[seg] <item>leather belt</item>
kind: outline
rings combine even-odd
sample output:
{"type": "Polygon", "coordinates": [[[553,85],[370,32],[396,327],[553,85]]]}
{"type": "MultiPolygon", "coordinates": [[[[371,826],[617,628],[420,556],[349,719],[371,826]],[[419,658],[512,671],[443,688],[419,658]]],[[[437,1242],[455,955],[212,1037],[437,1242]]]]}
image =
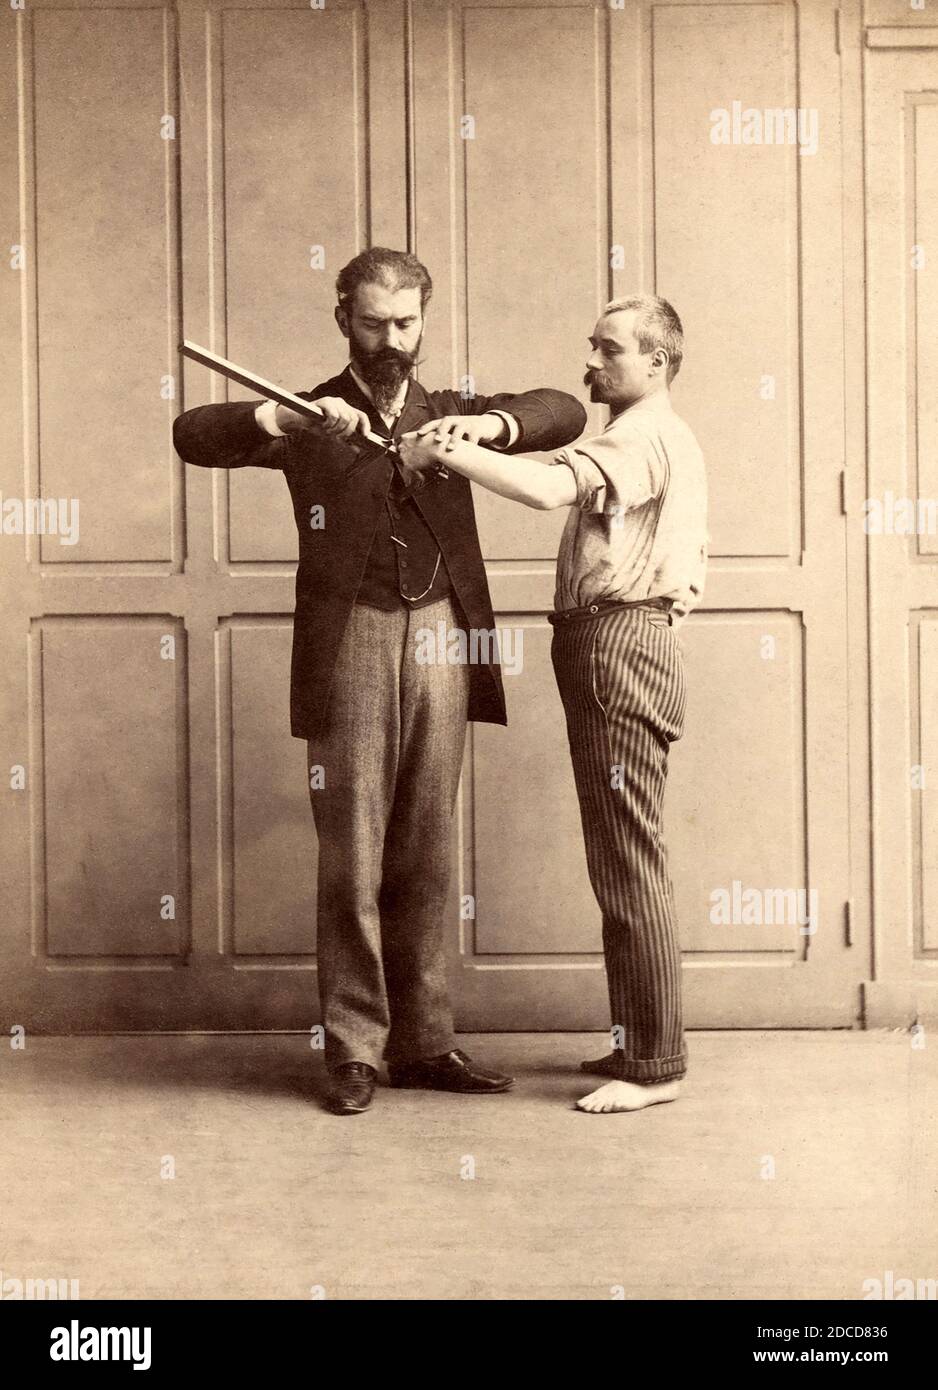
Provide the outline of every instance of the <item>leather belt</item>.
{"type": "Polygon", "coordinates": [[[561,626],[572,621],[581,621],[625,609],[650,609],[667,613],[672,626],[674,617],[671,613],[673,600],[666,598],[651,598],[645,600],[633,601],[603,600],[585,607],[561,610],[548,614],[548,621],[555,626],[561,626]]]}

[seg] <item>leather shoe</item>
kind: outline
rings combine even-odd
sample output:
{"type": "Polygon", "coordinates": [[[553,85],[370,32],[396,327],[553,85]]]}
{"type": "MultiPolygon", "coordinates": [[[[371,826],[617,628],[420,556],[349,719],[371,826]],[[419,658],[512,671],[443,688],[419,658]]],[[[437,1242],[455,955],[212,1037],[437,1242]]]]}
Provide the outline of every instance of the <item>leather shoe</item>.
{"type": "Polygon", "coordinates": [[[479,1068],[462,1050],[456,1050],[433,1058],[388,1064],[390,1086],[399,1088],[429,1089],[465,1093],[498,1093],[508,1090],[513,1083],[513,1077],[479,1068]]]}
{"type": "Polygon", "coordinates": [[[348,1115],[361,1113],[369,1108],[373,1097],[376,1078],[376,1069],[364,1063],[352,1061],[335,1067],[331,1073],[331,1082],[326,1101],[327,1108],[333,1113],[339,1115],[348,1115]]]}

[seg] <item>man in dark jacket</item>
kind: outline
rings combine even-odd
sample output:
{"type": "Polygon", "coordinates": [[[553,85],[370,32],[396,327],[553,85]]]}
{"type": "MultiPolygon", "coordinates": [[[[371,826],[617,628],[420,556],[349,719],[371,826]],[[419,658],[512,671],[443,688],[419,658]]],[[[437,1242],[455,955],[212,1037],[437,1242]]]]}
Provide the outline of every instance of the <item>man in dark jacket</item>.
{"type": "Polygon", "coordinates": [[[302,395],[324,410],[322,425],[274,401],[210,405],[187,411],[174,422],[174,445],[184,461],[207,467],[259,466],[283,470],[290,489],[299,538],[291,688],[291,733],[308,741],[311,801],[319,839],[318,924],[319,987],[331,1085],[327,1103],[336,1114],[357,1114],[370,1105],[381,1055],[388,1059],[390,1085],[479,1093],[507,1090],[512,1078],[481,1069],[456,1047],[447,988],[442,919],[449,881],[451,824],[468,719],[506,724],[504,696],[494,643],[480,644],[486,659],[475,665],[427,662],[419,631],[495,632],[469,483],[459,475],[414,476],[377,444],[356,444],[366,430],[394,439],[438,419],[441,436],[513,451],[553,450],[573,441],[584,429],[586,413],[577,399],[553,390],[487,397],[427,391],[413,379],[432,282],[413,255],[373,247],[350,262],[338,276],[337,324],[349,343],[350,363],[344,372],[302,395]]]}

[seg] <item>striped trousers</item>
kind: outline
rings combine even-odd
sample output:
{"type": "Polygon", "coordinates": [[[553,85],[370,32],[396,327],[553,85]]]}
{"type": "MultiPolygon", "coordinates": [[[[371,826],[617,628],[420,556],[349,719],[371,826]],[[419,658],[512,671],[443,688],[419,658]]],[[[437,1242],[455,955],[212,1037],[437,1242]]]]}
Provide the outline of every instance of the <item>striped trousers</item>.
{"type": "Polygon", "coordinates": [[[683,653],[666,611],[624,606],[565,621],[562,615],[553,615],[552,659],[565,714],[590,878],[602,915],[602,933],[615,1049],[621,1048],[621,1078],[642,1085],[683,1077],[688,1062],[682,1024],[680,958],[674,918],[673,893],[661,828],[669,745],[682,735],[686,696],[683,653]]]}

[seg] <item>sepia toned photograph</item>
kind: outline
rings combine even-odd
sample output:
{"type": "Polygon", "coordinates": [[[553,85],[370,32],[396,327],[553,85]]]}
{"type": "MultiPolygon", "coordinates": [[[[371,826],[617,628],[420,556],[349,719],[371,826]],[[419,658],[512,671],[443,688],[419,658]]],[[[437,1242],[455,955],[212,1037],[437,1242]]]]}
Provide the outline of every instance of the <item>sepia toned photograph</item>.
{"type": "Polygon", "coordinates": [[[668,1331],[696,1305],[683,1354],[713,1316],[734,1362],[902,1363],[926,1319],[890,1307],[938,1295],[938,405],[938,0],[2,0],[3,371],[0,377],[0,1300],[30,1365],[115,1362],[154,1374],[186,1367],[173,1337],[181,1327],[307,1327],[301,1304],[610,1302],[613,1335],[668,1331]]]}

